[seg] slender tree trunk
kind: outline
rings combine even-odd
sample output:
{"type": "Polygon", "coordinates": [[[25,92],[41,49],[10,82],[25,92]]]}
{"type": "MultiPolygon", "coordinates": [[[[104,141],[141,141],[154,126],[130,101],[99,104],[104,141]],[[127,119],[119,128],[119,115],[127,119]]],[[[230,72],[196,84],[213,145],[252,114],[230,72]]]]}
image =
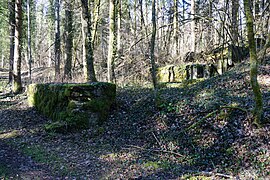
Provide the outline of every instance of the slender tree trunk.
{"type": "Polygon", "coordinates": [[[121,0],[119,0],[117,8],[117,53],[119,57],[121,53],[121,46],[122,48],[121,43],[121,17],[122,19],[121,15],[122,11],[121,13],[122,10],[121,7],[122,9],[121,4],[121,0]]]}
{"type": "MultiPolygon", "coordinates": [[[[49,14],[50,14],[48,18],[49,30],[48,45],[49,49],[48,58],[48,66],[51,67],[53,66],[53,62],[55,59],[54,54],[55,44],[54,46],[55,38],[55,9],[54,0],[49,0],[49,14]]],[[[39,23],[43,21],[39,20],[40,21],[39,23]]],[[[36,64],[38,63],[36,62],[35,62],[36,64]]],[[[40,28],[41,30],[41,27],[40,28]]]]}
{"type": "Polygon", "coordinates": [[[266,62],[266,57],[265,59],[267,49],[270,47],[270,33],[268,33],[268,36],[265,44],[262,50],[262,58],[261,62],[264,63],[266,62]]]}
{"type": "Polygon", "coordinates": [[[192,18],[191,25],[191,50],[192,52],[196,52],[196,32],[195,30],[196,26],[196,22],[195,17],[196,9],[195,0],[191,0],[191,20],[192,18]]]}
{"type": "Polygon", "coordinates": [[[14,45],[15,29],[15,0],[9,0],[9,14],[10,36],[10,46],[9,63],[9,83],[12,83],[13,79],[14,62],[14,45]]]}
{"type": "Polygon", "coordinates": [[[31,40],[31,25],[30,10],[30,0],[27,0],[27,21],[28,19],[27,24],[27,40],[28,38],[27,44],[28,48],[27,49],[28,67],[28,73],[29,81],[31,84],[32,70],[32,55],[31,40]]]}
{"type": "Polygon", "coordinates": [[[70,79],[72,78],[72,72],[71,74],[72,64],[72,58],[73,52],[72,54],[73,44],[73,24],[72,26],[73,19],[73,15],[71,1],[69,0],[66,1],[65,17],[66,21],[65,22],[65,63],[64,74],[65,78],[70,79]]]}
{"type": "Polygon", "coordinates": [[[95,4],[94,19],[93,26],[92,41],[92,47],[94,51],[95,48],[95,44],[97,33],[98,21],[99,17],[100,5],[101,0],[95,0],[95,4]]]}
{"type": "Polygon", "coordinates": [[[133,11],[134,15],[134,34],[137,34],[137,0],[134,0],[134,13],[133,11]]]}
{"type": "Polygon", "coordinates": [[[174,46],[173,51],[173,53],[176,57],[179,53],[179,51],[178,36],[179,36],[178,31],[178,27],[179,29],[178,24],[178,0],[174,0],[173,11],[174,9],[173,22],[173,42],[174,46]]]}
{"type": "Polygon", "coordinates": [[[254,32],[253,28],[254,28],[252,13],[251,8],[251,4],[249,0],[244,0],[244,6],[246,17],[247,26],[246,24],[248,39],[250,55],[250,80],[253,91],[255,103],[255,106],[253,111],[254,119],[254,123],[260,127],[262,125],[263,111],[263,102],[260,87],[257,80],[258,68],[258,61],[256,51],[256,46],[254,36],[254,32]]]}
{"type": "Polygon", "coordinates": [[[156,30],[156,7],[155,3],[156,5],[156,0],[152,0],[152,28],[151,45],[150,53],[151,67],[152,65],[151,72],[153,85],[155,90],[157,89],[157,85],[156,72],[156,68],[154,52],[155,52],[155,46],[156,30]]]}
{"type": "Polygon", "coordinates": [[[61,57],[60,52],[61,54],[60,48],[61,44],[60,35],[60,0],[55,0],[55,78],[57,78],[60,74],[60,55],[61,57]]]}
{"type": "Polygon", "coordinates": [[[108,51],[108,57],[107,61],[108,71],[108,81],[112,83],[115,78],[114,71],[114,64],[116,56],[116,35],[116,4],[117,0],[110,0],[109,15],[109,34],[108,51]]]}
{"type": "Polygon", "coordinates": [[[22,0],[16,0],[15,3],[15,37],[14,56],[14,72],[13,77],[14,75],[13,86],[13,91],[14,93],[18,93],[22,90],[21,71],[21,43],[22,25],[22,0]]]}
{"type": "Polygon", "coordinates": [[[209,50],[214,47],[211,47],[211,46],[213,43],[213,36],[212,32],[213,34],[213,27],[212,29],[213,25],[214,27],[212,19],[213,17],[213,4],[212,0],[210,0],[209,5],[208,16],[209,14],[209,19],[207,23],[208,27],[207,30],[208,28],[207,33],[208,31],[207,44],[207,50],[209,50]]]}
{"type": "Polygon", "coordinates": [[[83,66],[84,78],[86,82],[90,81],[91,82],[97,82],[94,69],[94,61],[92,44],[91,27],[91,22],[90,24],[91,19],[91,15],[89,11],[88,4],[88,0],[81,0],[82,8],[81,19],[82,27],[83,47],[83,66]]]}
{"type": "MultiPolygon", "coordinates": [[[[140,8],[139,7],[140,13],[140,28],[141,34],[144,30],[144,37],[146,42],[149,43],[148,36],[148,31],[145,20],[144,16],[143,7],[143,0],[139,0],[139,4],[140,8]]],[[[147,2],[144,3],[147,4],[147,2]]],[[[150,47],[150,44],[149,45],[150,47]]]]}
{"type": "Polygon", "coordinates": [[[238,45],[238,36],[239,38],[238,25],[239,25],[238,20],[239,4],[239,0],[232,0],[232,32],[231,30],[233,45],[238,45]]]}
{"type": "MultiPolygon", "coordinates": [[[[185,52],[186,47],[185,43],[185,39],[186,37],[184,31],[182,31],[182,36],[181,47],[182,51],[181,49],[180,54],[183,58],[183,56],[185,52]]],[[[184,21],[185,19],[185,0],[182,0],[182,7],[183,5],[182,10],[182,17],[184,21]]],[[[182,26],[184,30],[185,26],[185,25],[182,26]]]]}

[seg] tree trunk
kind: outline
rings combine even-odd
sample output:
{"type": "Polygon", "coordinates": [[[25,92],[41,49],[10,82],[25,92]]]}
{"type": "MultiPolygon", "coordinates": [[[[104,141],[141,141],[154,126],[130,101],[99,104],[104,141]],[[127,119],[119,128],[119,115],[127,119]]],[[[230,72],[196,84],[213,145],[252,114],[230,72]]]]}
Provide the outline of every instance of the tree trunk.
{"type": "Polygon", "coordinates": [[[32,55],[31,40],[31,25],[30,10],[30,0],[27,0],[27,21],[28,19],[27,24],[27,50],[28,66],[28,73],[29,81],[31,84],[32,68],[32,55]]]}
{"type": "Polygon", "coordinates": [[[14,56],[14,70],[13,79],[14,77],[13,84],[13,91],[14,93],[18,93],[22,90],[21,73],[21,43],[22,25],[22,0],[16,0],[15,3],[15,37],[14,56]]]}
{"type": "Polygon", "coordinates": [[[121,13],[121,7],[122,9],[121,4],[121,0],[119,0],[117,8],[117,53],[119,58],[120,54],[122,54],[122,50],[121,47],[122,49],[121,40],[121,17],[122,19],[121,15],[122,11],[121,13]]]}
{"type": "Polygon", "coordinates": [[[94,0],[95,4],[94,19],[93,26],[92,41],[92,47],[94,51],[95,48],[95,44],[97,33],[98,21],[99,17],[100,5],[100,1],[102,0],[95,0],[95,2],[94,0]]]}
{"type": "Polygon", "coordinates": [[[265,44],[262,50],[262,58],[261,62],[264,63],[266,63],[266,57],[265,59],[267,49],[270,47],[270,33],[269,33],[265,44]]]}
{"type": "Polygon", "coordinates": [[[195,15],[196,9],[195,0],[191,0],[191,50],[192,52],[196,52],[196,32],[195,30],[196,26],[195,15]]]}
{"type": "Polygon", "coordinates": [[[65,22],[65,63],[64,74],[65,78],[70,79],[72,78],[71,70],[72,68],[72,59],[73,37],[73,24],[72,26],[73,19],[73,15],[71,1],[69,0],[66,1],[65,17],[66,21],[65,22]]]}
{"type": "Polygon", "coordinates": [[[157,89],[157,86],[156,71],[155,58],[154,54],[155,50],[155,46],[156,30],[156,8],[155,4],[156,0],[152,0],[152,28],[151,45],[150,53],[151,67],[152,65],[151,72],[153,85],[155,90],[157,89]]]}
{"type": "Polygon", "coordinates": [[[91,22],[90,24],[91,19],[91,15],[89,11],[88,4],[88,0],[81,0],[82,8],[81,16],[83,44],[83,66],[84,78],[86,82],[90,81],[91,82],[95,82],[97,81],[95,75],[94,66],[93,62],[94,62],[93,52],[92,45],[91,26],[91,22]]]}
{"type": "Polygon", "coordinates": [[[207,34],[208,32],[207,37],[208,35],[207,40],[207,50],[212,50],[210,49],[214,47],[210,47],[214,44],[213,41],[214,43],[213,38],[213,27],[214,25],[212,20],[213,16],[213,2],[211,1],[209,1],[208,13],[209,19],[207,23],[208,27],[207,28],[207,34]]]}
{"type": "Polygon", "coordinates": [[[173,44],[174,44],[173,48],[174,46],[173,51],[173,53],[176,57],[179,53],[179,49],[178,38],[179,35],[178,32],[178,1],[176,0],[174,0],[173,11],[174,11],[173,20],[173,44]]]}
{"type": "Polygon", "coordinates": [[[238,25],[239,25],[238,20],[239,4],[239,0],[232,0],[232,27],[231,31],[232,37],[232,44],[234,45],[238,45],[238,36],[239,38],[238,25]]]}
{"type": "Polygon", "coordinates": [[[117,51],[116,42],[116,21],[115,23],[116,17],[116,4],[117,0],[110,0],[109,17],[109,34],[108,51],[108,57],[107,61],[108,71],[108,81],[112,83],[115,78],[114,71],[114,64],[116,56],[116,49],[117,51]]]}
{"type": "Polygon", "coordinates": [[[9,17],[10,33],[10,46],[9,63],[9,83],[12,83],[13,77],[14,61],[14,45],[15,29],[15,0],[9,0],[9,17]]]}
{"type": "Polygon", "coordinates": [[[263,104],[262,95],[260,89],[260,87],[257,80],[258,68],[258,63],[256,51],[256,46],[254,36],[254,34],[253,25],[254,27],[252,13],[251,9],[251,5],[249,0],[244,0],[244,6],[246,17],[247,26],[246,24],[248,38],[250,57],[250,80],[253,91],[255,103],[255,106],[253,112],[254,118],[254,122],[259,128],[262,124],[263,110],[263,104]]]}
{"type": "Polygon", "coordinates": [[[60,73],[60,52],[61,54],[60,47],[61,43],[60,36],[60,0],[55,0],[55,78],[59,77],[60,73]]]}
{"type": "MultiPolygon", "coordinates": [[[[148,36],[148,31],[144,16],[143,7],[143,0],[139,0],[139,4],[140,16],[140,30],[142,34],[144,31],[144,38],[147,43],[149,43],[148,36]]],[[[144,47],[140,49],[142,49],[142,52],[144,52],[144,48],[143,50],[144,47]]],[[[147,2],[144,3],[147,4],[147,2]]],[[[150,44],[149,45],[150,47],[150,44]]]]}

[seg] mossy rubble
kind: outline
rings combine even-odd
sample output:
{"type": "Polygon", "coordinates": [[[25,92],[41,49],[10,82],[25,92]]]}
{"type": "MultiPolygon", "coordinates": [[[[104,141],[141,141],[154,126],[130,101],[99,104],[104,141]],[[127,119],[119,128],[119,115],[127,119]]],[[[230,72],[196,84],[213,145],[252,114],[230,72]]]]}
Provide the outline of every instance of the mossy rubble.
{"type": "Polygon", "coordinates": [[[95,83],[71,84],[32,84],[28,86],[28,100],[29,106],[35,107],[39,111],[45,115],[51,118],[54,122],[46,125],[45,129],[49,131],[66,131],[72,129],[80,129],[87,128],[91,126],[100,125],[107,118],[109,110],[111,106],[115,101],[116,91],[116,87],[114,84],[102,82],[93,82],[95,83]]]}

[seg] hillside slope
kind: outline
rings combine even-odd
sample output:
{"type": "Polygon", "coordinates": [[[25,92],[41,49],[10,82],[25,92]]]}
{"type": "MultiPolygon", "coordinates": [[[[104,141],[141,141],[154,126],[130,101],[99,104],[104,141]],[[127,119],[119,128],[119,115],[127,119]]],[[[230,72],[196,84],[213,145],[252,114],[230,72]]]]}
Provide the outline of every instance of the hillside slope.
{"type": "MultiPolygon", "coordinates": [[[[50,120],[27,106],[25,94],[15,96],[1,92],[0,97],[0,147],[3,151],[0,157],[0,177],[14,177],[29,178],[38,177],[50,179],[77,178],[104,179],[174,179],[207,178],[212,179],[233,178],[248,179],[261,177],[270,179],[270,125],[257,129],[252,125],[251,110],[254,104],[251,88],[249,84],[249,65],[243,63],[225,74],[190,85],[181,86],[174,88],[163,88],[159,90],[156,102],[151,89],[139,87],[119,88],[116,103],[108,120],[102,126],[68,134],[46,133],[43,128],[44,124],[50,120]]],[[[259,79],[262,89],[264,100],[264,118],[270,122],[270,65],[261,66],[259,79]]]]}

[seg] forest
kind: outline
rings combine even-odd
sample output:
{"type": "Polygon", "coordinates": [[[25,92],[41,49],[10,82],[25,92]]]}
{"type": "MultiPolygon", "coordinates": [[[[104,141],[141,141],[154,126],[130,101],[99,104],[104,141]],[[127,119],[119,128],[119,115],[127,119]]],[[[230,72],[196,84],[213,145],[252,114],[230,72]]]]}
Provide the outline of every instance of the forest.
{"type": "Polygon", "coordinates": [[[0,0],[0,179],[270,179],[270,2],[266,0],[0,0]]]}

